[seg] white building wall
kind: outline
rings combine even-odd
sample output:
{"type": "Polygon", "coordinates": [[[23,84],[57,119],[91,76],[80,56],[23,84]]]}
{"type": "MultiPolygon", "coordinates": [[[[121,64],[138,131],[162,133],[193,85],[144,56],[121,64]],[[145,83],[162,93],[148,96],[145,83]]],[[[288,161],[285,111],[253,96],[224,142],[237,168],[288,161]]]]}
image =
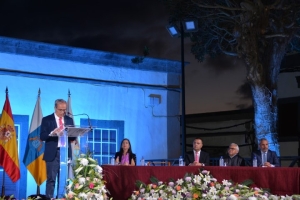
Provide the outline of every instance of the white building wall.
{"type": "MultiPolygon", "coordinates": [[[[180,95],[179,81],[180,77],[180,62],[161,60],[150,58],[146,58],[142,64],[134,64],[130,61],[133,56],[123,55],[65,47],[5,38],[0,38],[1,45],[0,50],[0,105],[4,104],[6,86],[8,89],[13,115],[28,115],[31,120],[39,89],[41,90],[41,105],[44,117],[54,112],[54,101],[59,98],[67,100],[69,89],[71,94],[73,114],[87,113],[91,119],[104,120],[121,120],[125,122],[124,131],[124,137],[130,139],[133,151],[137,156],[138,165],[142,155],[146,159],[161,159],[179,157],[180,151],[180,122],[178,118],[180,111],[179,107],[180,95]],[[158,104],[152,105],[149,97],[151,95],[161,96],[158,104]],[[82,61],[78,61],[78,56],[84,57],[82,61]],[[62,48],[64,53],[59,53],[62,48]]],[[[32,186],[33,182],[27,185],[27,195],[34,194],[37,188],[32,186]]],[[[75,124],[80,125],[80,118],[87,118],[80,116],[74,116],[75,124]]],[[[27,177],[29,183],[34,180],[28,172],[27,177]]],[[[41,188],[41,192],[44,192],[44,183],[41,188]]],[[[22,164],[22,157],[19,164],[22,164]]]]}

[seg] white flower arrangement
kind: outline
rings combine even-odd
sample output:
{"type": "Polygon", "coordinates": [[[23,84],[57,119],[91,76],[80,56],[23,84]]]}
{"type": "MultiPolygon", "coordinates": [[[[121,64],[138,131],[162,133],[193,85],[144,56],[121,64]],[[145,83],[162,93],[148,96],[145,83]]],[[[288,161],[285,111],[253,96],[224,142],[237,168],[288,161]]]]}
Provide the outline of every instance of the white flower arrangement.
{"type": "Polygon", "coordinates": [[[105,182],[103,179],[103,169],[98,165],[97,161],[92,158],[89,153],[87,154],[81,154],[77,160],[76,159],[76,164],[74,168],[74,173],[75,179],[69,179],[65,196],[66,200],[93,200],[91,199],[100,200],[105,200],[109,199],[107,194],[109,194],[105,186],[105,182]]]}
{"type": "Polygon", "coordinates": [[[147,184],[137,180],[136,185],[139,189],[133,192],[131,196],[130,200],[194,200],[211,200],[215,199],[222,200],[300,200],[300,195],[284,196],[279,196],[271,194],[268,192],[256,187],[252,188],[247,186],[248,184],[252,184],[252,181],[248,180],[243,184],[235,184],[228,180],[224,180],[220,183],[211,175],[209,171],[203,170],[197,175],[190,174],[186,174],[183,178],[176,181],[172,180],[166,183],[160,181],[153,177],[149,180],[153,183],[147,184]]]}

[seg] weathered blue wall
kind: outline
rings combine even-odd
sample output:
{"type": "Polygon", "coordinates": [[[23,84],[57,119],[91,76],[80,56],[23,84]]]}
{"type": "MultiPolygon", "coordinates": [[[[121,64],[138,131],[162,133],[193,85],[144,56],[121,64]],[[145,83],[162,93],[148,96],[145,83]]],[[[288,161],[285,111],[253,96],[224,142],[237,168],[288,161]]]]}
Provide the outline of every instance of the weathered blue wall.
{"type": "MultiPolygon", "coordinates": [[[[54,112],[54,99],[61,98],[67,100],[69,89],[71,93],[73,114],[87,113],[91,119],[104,120],[121,120],[125,121],[124,137],[130,138],[133,150],[137,155],[138,162],[142,156],[147,159],[177,158],[180,154],[180,62],[159,59],[147,58],[140,64],[134,64],[130,61],[134,56],[81,49],[0,37],[0,92],[0,105],[4,105],[5,95],[5,88],[8,87],[12,110],[14,115],[28,115],[30,120],[37,98],[38,90],[41,89],[41,105],[44,117],[54,112]],[[149,96],[160,96],[160,103],[152,105],[149,96]]],[[[35,183],[28,172],[27,196],[36,192],[36,187],[32,187],[35,183]]],[[[80,117],[75,117],[75,123],[79,125],[80,117]]],[[[23,165],[22,159],[20,156],[20,165],[23,165]]],[[[44,185],[40,190],[44,194],[44,185]]]]}

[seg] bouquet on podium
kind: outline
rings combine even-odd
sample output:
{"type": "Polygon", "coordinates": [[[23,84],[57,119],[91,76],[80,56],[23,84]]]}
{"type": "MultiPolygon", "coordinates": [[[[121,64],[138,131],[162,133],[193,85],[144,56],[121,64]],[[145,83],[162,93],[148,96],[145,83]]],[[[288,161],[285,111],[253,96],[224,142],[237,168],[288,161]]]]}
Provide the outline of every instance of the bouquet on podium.
{"type": "Polygon", "coordinates": [[[108,191],[105,186],[105,182],[103,179],[102,168],[98,164],[98,162],[91,157],[91,153],[89,152],[86,154],[80,154],[76,161],[74,169],[74,173],[75,179],[68,179],[68,184],[66,189],[66,193],[65,195],[66,199],[84,199],[82,200],[89,199],[102,199],[104,200],[109,199],[108,195],[108,191]]]}

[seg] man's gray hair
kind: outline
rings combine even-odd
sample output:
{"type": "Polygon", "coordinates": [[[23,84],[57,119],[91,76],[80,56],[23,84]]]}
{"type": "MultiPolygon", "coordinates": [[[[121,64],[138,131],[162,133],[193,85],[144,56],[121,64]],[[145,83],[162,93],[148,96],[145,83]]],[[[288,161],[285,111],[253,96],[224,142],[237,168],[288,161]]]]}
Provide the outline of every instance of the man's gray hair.
{"type": "Polygon", "coordinates": [[[232,145],[236,147],[236,148],[239,153],[239,146],[235,143],[231,143],[230,146],[232,146],[232,145]]]}
{"type": "Polygon", "coordinates": [[[55,100],[55,108],[57,108],[57,105],[61,103],[63,103],[67,104],[67,102],[63,99],[59,99],[55,100]]]}

